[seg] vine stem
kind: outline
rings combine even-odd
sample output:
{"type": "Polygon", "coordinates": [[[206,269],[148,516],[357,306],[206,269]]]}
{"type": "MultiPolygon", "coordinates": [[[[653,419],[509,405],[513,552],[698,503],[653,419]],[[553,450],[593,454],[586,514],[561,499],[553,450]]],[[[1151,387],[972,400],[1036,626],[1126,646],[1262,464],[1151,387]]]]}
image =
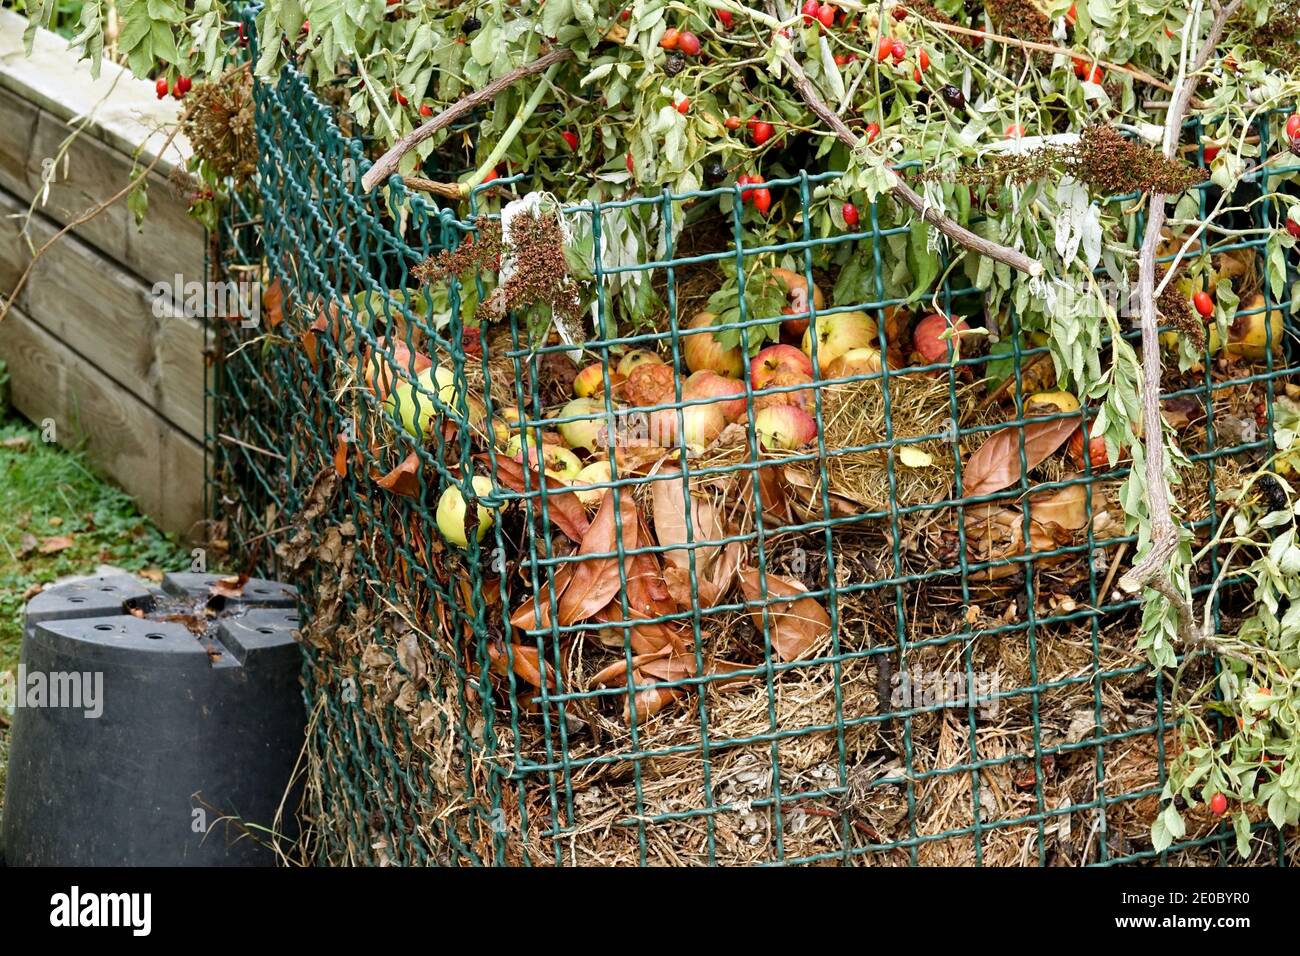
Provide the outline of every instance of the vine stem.
{"type": "Polygon", "coordinates": [[[550,86],[550,81],[558,67],[558,63],[553,63],[546,71],[524,106],[511,122],[491,151],[487,158],[469,179],[459,184],[459,189],[462,197],[467,196],[472,189],[483,182],[488,174],[500,161],[511,144],[540,104],[550,86]]]}
{"type": "Polygon", "coordinates": [[[574,55],[572,50],[562,48],[553,50],[524,65],[500,77],[478,90],[464,97],[400,139],[371,166],[361,179],[362,193],[369,193],[396,172],[401,159],[408,152],[478,106],[492,100],[509,87],[520,80],[551,69],[574,55]]]}
{"type": "MultiPolygon", "coordinates": [[[[1033,277],[1042,276],[1045,270],[1042,263],[1019,251],[983,238],[927,204],[925,200],[894,175],[890,191],[894,197],[911,208],[925,221],[958,244],[970,250],[1006,264],[1033,277]]],[[[827,105],[792,54],[782,56],[782,63],[790,74],[794,85],[807,105],[833,132],[840,141],[857,153],[866,146],[849,128],[839,114],[827,105]]]]}
{"type": "MultiPolygon", "coordinates": [[[[1146,491],[1152,526],[1150,549],[1138,564],[1119,580],[1121,588],[1132,594],[1148,586],[1164,596],[1176,612],[1179,637],[1188,645],[1203,645],[1208,637],[1195,621],[1190,599],[1175,583],[1169,572],[1169,562],[1179,545],[1180,532],[1171,510],[1165,473],[1165,451],[1160,395],[1163,368],[1155,293],[1155,262],[1166,215],[1166,194],[1154,191],[1149,199],[1147,224],[1139,257],[1138,295],[1142,351],[1142,395],[1146,491]]],[[[1242,5],[1243,0],[1234,0],[1225,7],[1217,7],[1209,33],[1189,68],[1182,71],[1175,85],[1165,125],[1164,155],[1172,160],[1177,150],[1182,123],[1199,82],[1201,74],[1222,37],[1227,23],[1242,5]]]]}

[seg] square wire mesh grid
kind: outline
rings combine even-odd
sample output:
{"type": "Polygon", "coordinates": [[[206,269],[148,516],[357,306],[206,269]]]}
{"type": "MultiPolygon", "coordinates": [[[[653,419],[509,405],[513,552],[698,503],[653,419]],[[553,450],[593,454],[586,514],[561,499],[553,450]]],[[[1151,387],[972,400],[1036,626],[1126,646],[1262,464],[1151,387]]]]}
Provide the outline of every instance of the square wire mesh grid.
{"type": "MultiPolygon", "coordinates": [[[[998,405],[977,385],[995,359],[982,350],[837,376],[818,368],[815,384],[746,384],[737,442],[694,455],[681,440],[651,464],[636,444],[613,444],[604,516],[518,464],[489,436],[502,417],[528,436],[557,427],[556,373],[575,344],[543,339],[516,315],[467,337],[461,307],[476,290],[453,283],[445,304],[410,274],[432,250],[457,248],[477,228],[391,184],[383,196],[361,196],[354,185],[362,153],[292,69],[275,84],[257,83],[259,190],[229,221],[261,226],[223,231],[228,261],[264,256],[285,297],[275,324],[254,331],[220,325],[213,403],[213,513],[241,566],[299,578],[311,623],[303,630],[313,772],[312,805],[321,858],[339,862],[487,864],[699,863],[1036,864],[1205,863],[1231,854],[1232,832],[1193,814],[1185,838],[1158,855],[1148,841],[1172,737],[1167,684],[1136,651],[1137,605],[1113,586],[1131,545],[1115,490],[1128,469],[1093,461],[1090,446],[1031,465],[1026,435],[1087,423],[1091,410],[1031,408],[1025,400],[1049,352],[1010,311],[1002,318],[1011,404],[998,405]],[[455,372],[452,397],[414,389],[437,423],[426,441],[395,427],[374,383],[413,381],[421,352],[455,372]],[[443,543],[433,510],[449,485],[471,493],[471,473],[493,479],[482,500],[498,517],[464,552],[443,543]],[[754,420],[773,394],[808,402],[817,432],[806,448],[775,454],[761,447],[754,420]],[[1015,479],[994,492],[969,494],[963,471],[977,447],[1010,435],[1015,479]],[[714,586],[719,567],[739,551],[743,585],[714,586]],[[594,523],[609,530],[588,552],[577,548],[594,523]],[[384,202],[410,211],[399,229],[384,202]],[[679,515],[677,538],[659,515],[679,515]]],[[[853,311],[873,317],[882,355],[903,297],[889,293],[882,250],[909,225],[885,206],[866,209],[860,232],[824,237],[810,233],[809,196],[835,174],[800,175],[767,183],[800,196],[803,237],[779,246],[747,246],[737,201],[708,245],[682,252],[671,223],[731,188],[563,209],[594,236],[595,330],[580,346],[602,372],[595,421],[613,435],[650,421],[689,437],[684,354],[717,269],[790,255],[807,283],[830,279],[812,260],[818,246],[851,245],[875,270],[865,299],[809,309],[814,331],[853,311]],[[651,349],[671,371],[671,395],[642,403],[636,419],[608,398],[622,354],[651,349]],[[664,252],[653,262],[603,266],[601,229],[627,215],[654,216],[664,252]],[[655,327],[617,329],[607,286],[636,277],[662,290],[668,313],[655,327]]],[[[1213,527],[1215,492],[1270,449],[1274,395],[1292,371],[1285,352],[1267,348],[1261,364],[1170,376],[1164,398],[1202,409],[1185,435],[1187,521],[1202,537],[1213,527]]],[[[944,313],[968,311],[978,291],[948,279],[937,294],[944,313]]],[[[730,325],[745,346],[780,317],[745,312],[730,325]]],[[[1283,862],[1295,846],[1261,822],[1273,849],[1254,862],[1283,862]]],[[[1272,202],[1253,207],[1259,228],[1276,221],[1272,202]]],[[[1266,145],[1278,121],[1266,116],[1257,130],[1266,145]]],[[[1263,255],[1264,238],[1233,245],[1263,255]]],[[[1279,306],[1264,282],[1265,309],[1279,306]]]]}

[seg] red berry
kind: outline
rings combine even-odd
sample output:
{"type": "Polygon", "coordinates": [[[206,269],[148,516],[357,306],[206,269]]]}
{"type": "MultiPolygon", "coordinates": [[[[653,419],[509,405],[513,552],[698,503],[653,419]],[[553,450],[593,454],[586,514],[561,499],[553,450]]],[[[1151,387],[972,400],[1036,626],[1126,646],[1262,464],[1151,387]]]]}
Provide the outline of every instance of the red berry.
{"type": "Polygon", "coordinates": [[[1286,222],[1286,228],[1289,234],[1298,239],[1300,239],[1300,222],[1298,222],[1294,219],[1288,218],[1286,222]]]}
{"type": "Polygon", "coordinates": [[[684,115],[688,112],[690,105],[690,100],[684,97],[680,102],[676,104],[676,109],[679,113],[684,115]]]}
{"type": "Polygon", "coordinates": [[[486,175],[483,180],[483,184],[485,184],[499,178],[499,174],[496,168],[492,168],[486,175]]]}
{"type": "Polygon", "coordinates": [[[818,18],[820,11],[821,5],[818,0],[806,0],[802,6],[801,11],[805,23],[811,23],[818,18]]]}
{"type": "Polygon", "coordinates": [[[890,54],[896,63],[902,61],[906,55],[906,45],[900,40],[894,40],[891,45],[890,54]]]}
{"type": "Polygon", "coordinates": [[[907,16],[907,11],[905,7],[901,6],[896,6],[892,11],[891,16],[897,21],[903,21],[907,16]]]}
{"type": "Polygon", "coordinates": [[[419,108],[419,114],[424,117],[431,117],[433,114],[433,108],[427,104],[422,104],[419,108]]]}
{"type": "Polygon", "coordinates": [[[918,62],[920,70],[924,71],[930,66],[930,59],[927,52],[924,48],[920,48],[918,55],[918,62]]]}
{"type": "Polygon", "coordinates": [[[851,228],[856,228],[860,221],[858,211],[853,203],[849,202],[845,202],[841,209],[842,216],[847,226],[851,228]]]}
{"type": "Polygon", "coordinates": [[[873,122],[867,125],[865,129],[867,143],[871,143],[880,133],[880,126],[873,122]]]}
{"type": "Polygon", "coordinates": [[[241,46],[247,46],[248,40],[245,31],[244,25],[242,22],[237,25],[237,33],[239,42],[241,46]]]}
{"type": "Polygon", "coordinates": [[[1025,134],[1023,126],[1019,124],[1011,124],[1005,128],[1005,138],[1009,139],[1016,138],[1022,138],[1025,134]]]}
{"type": "Polygon", "coordinates": [[[835,65],[842,67],[848,64],[849,60],[849,56],[842,54],[835,54],[833,58],[835,65]]]}
{"type": "Polygon", "coordinates": [[[677,48],[682,53],[687,56],[693,57],[699,55],[701,48],[701,43],[696,35],[688,31],[684,31],[679,34],[677,48]]]}
{"type": "Polygon", "coordinates": [[[681,34],[676,28],[668,28],[662,36],[659,42],[660,47],[666,50],[674,50],[678,48],[681,34]]]}
{"type": "Polygon", "coordinates": [[[775,132],[774,127],[771,123],[763,122],[758,122],[754,124],[751,134],[754,144],[760,146],[767,142],[775,132]]]}
{"type": "Polygon", "coordinates": [[[1202,317],[1207,318],[1213,316],[1215,309],[1214,301],[1207,291],[1202,290],[1195,293],[1193,297],[1193,304],[1196,310],[1202,317]]]}
{"type": "Polygon", "coordinates": [[[877,52],[877,60],[882,63],[889,59],[892,53],[893,43],[888,37],[883,37],[877,52]]]}
{"type": "Polygon", "coordinates": [[[168,92],[169,88],[168,80],[164,77],[159,77],[156,81],[155,88],[157,96],[160,99],[164,98],[168,92]]]}
{"type": "Polygon", "coordinates": [[[561,135],[571,151],[577,151],[579,144],[579,138],[576,133],[570,130],[563,130],[561,135]]]}
{"type": "Polygon", "coordinates": [[[1209,807],[1212,813],[1217,817],[1221,817],[1227,812],[1228,806],[1227,796],[1220,792],[1215,794],[1210,798],[1209,807]]]}
{"type": "Polygon", "coordinates": [[[188,93],[192,86],[192,82],[190,76],[182,75],[177,78],[177,83],[180,88],[182,94],[188,93]]]}
{"type": "Polygon", "coordinates": [[[395,87],[393,91],[395,100],[402,106],[406,106],[408,103],[408,98],[399,90],[401,89],[395,87]]]}
{"type": "Polygon", "coordinates": [[[1290,115],[1285,126],[1287,137],[1294,142],[1300,139],[1300,113],[1290,115]]]}
{"type": "Polygon", "coordinates": [[[626,155],[626,167],[629,173],[635,175],[633,156],[630,150],[626,155]]]}
{"type": "Polygon", "coordinates": [[[765,187],[761,187],[753,190],[753,204],[760,214],[766,217],[770,209],[772,200],[769,189],[765,187]]]}
{"type": "Polygon", "coordinates": [[[1204,158],[1206,163],[1211,163],[1221,151],[1221,146],[1215,143],[1205,142],[1203,146],[1204,158]]]}
{"type": "Polygon", "coordinates": [[[1068,23],[1072,26],[1076,24],[1077,20],[1077,4],[1072,4],[1065,16],[1068,23]]]}
{"type": "Polygon", "coordinates": [[[620,14],[620,20],[626,21],[630,18],[631,14],[630,10],[624,9],[620,14]]]}
{"type": "Polygon", "coordinates": [[[185,92],[181,87],[179,78],[173,82],[171,89],[171,93],[174,98],[179,99],[184,98],[185,92]]]}
{"type": "Polygon", "coordinates": [[[716,10],[716,14],[725,31],[730,30],[733,25],[733,15],[730,11],[722,10],[716,10]]]}
{"type": "Polygon", "coordinates": [[[828,28],[832,26],[835,20],[836,14],[836,8],[830,4],[826,3],[821,5],[817,12],[817,18],[824,27],[828,28]]]}
{"type": "Polygon", "coordinates": [[[741,121],[739,117],[733,116],[729,116],[724,123],[725,128],[730,131],[735,131],[740,127],[741,121]]]}
{"type": "Polygon", "coordinates": [[[919,67],[914,68],[913,77],[915,83],[921,85],[923,81],[922,73],[919,67]]]}

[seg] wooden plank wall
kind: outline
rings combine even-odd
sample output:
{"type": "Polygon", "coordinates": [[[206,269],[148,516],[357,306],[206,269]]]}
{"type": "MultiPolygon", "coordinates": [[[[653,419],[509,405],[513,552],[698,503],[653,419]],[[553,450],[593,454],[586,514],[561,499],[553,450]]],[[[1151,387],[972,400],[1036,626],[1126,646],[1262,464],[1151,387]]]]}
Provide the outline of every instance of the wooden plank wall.
{"type": "MultiPolygon", "coordinates": [[[[45,252],[7,319],[0,323],[0,357],[11,370],[13,406],[32,421],[54,420],[59,443],[83,447],[94,465],[134,496],[142,510],[166,529],[200,541],[204,485],[206,339],[201,320],[184,317],[167,301],[157,308],[154,290],[204,280],[205,233],[186,213],[187,203],[172,175],[186,160],[188,146],[178,138],[150,176],[148,215],[141,231],[123,201],[78,227],[45,252]]],[[[0,294],[7,297],[37,247],[80,213],[122,189],[135,166],[149,163],[165,138],[165,127],[178,113],[174,100],[157,100],[152,86],[106,63],[98,81],[67,51],[64,39],[42,32],[29,59],[21,48],[22,17],[0,9],[0,294]],[[42,197],[42,174],[55,158],[53,182],[42,197]]]]}

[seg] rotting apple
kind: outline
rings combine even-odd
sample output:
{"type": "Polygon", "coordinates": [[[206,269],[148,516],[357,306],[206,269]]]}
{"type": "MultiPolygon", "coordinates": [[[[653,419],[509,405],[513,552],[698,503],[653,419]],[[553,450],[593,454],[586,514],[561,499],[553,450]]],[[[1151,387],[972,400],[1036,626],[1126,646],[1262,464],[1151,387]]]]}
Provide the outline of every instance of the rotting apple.
{"type": "MultiPolygon", "coordinates": [[[[808,283],[802,275],[780,267],[776,267],[771,270],[771,276],[781,282],[786,288],[788,304],[785,313],[793,317],[782,320],[782,332],[791,337],[803,336],[809,324],[808,283]]],[[[819,311],[825,307],[825,299],[820,289],[813,283],[812,290],[812,304],[819,311]]]]}
{"type": "Polygon", "coordinates": [[[559,431],[565,442],[570,448],[582,448],[593,452],[602,447],[605,439],[605,406],[603,401],[590,398],[575,398],[565,405],[558,416],[561,419],[575,419],[571,421],[562,421],[558,426],[559,431]]]}
{"type": "Polygon", "coordinates": [[[640,365],[654,363],[663,364],[663,360],[654,352],[643,349],[634,349],[624,354],[617,367],[617,373],[624,379],[629,378],[632,372],[640,365]]]}
{"type": "Polygon", "coordinates": [[[1270,347],[1275,354],[1280,353],[1284,316],[1279,307],[1268,309],[1265,297],[1258,293],[1241,306],[1228,330],[1227,353],[1255,362],[1264,360],[1270,347]]]}
{"type": "MultiPolygon", "coordinates": [[[[582,463],[574,452],[560,445],[551,443],[542,443],[540,451],[540,458],[543,463],[543,470],[552,477],[566,481],[575,478],[582,468],[582,463]]],[[[530,443],[528,451],[529,464],[537,468],[539,457],[538,445],[530,443]]],[[[522,448],[517,444],[511,455],[517,461],[523,461],[522,448]]]]}
{"type": "Polygon", "coordinates": [[[915,355],[920,359],[919,364],[935,364],[948,361],[950,342],[952,346],[954,359],[960,357],[959,341],[961,332],[969,331],[969,325],[962,319],[958,319],[954,322],[948,317],[940,313],[932,313],[921,320],[913,331],[913,346],[915,355]]]}
{"type": "MultiPolygon", "coordinates": [[[[1087,442],[1088,463],[1093,471],[1102,471],[1108,469],[1110,465],[1104,435],[1090,438],[1087,442]]],[[[1072,433],[1069,443],[1068,452],[1070,457],[1077,467],[1081,468],[1085,467],[1084,454],[1084,448],[1085,436],[1089,434],[1086,425],[1082,425],[1072,433]]]]}
{"type": "Polygon", "coordinates": [[[758,411],[755,416],[755,431],[763,448],[770,450],[794,450],[814,440],[817,434],[816,421],[807,410],[798,406],[785,404],[769,406],[758,411]]]}
{"type": "MultiPolygon", "coordinates": [[[[452,544],[463,549],[468,547],[466,524],[467,503],[459,487],[452,485],[441,494],[436,510],[436,521],[443,536],[452,544]]],[[[476,508],[477,524],[476,539],[481,541],[494,521],[493,512],[479,502],[476,508]]],[[[490,494],[493,489],[492,481],[486,476],[479,475],[472,478],[471,483],[475,496],[480,497],[490,494]]]]}
{"type": "MultiPolygon", "coordinates": [[[[878,343],[878,332],[876,322],[863,311],[819,315],[816,321],[817,362],[820,368],[825,369],[840,356],[853,349],[873,347],[878,343]]],[[[812,360],[813,327],[804,332],[802,351],[812,360]]]]}
{"type": "Polygon", "coordinates": [[[750,378],[754,389],[764,388],[778,372],[798,372],[812,377],[812,362],[800,349],[784,344],[776,344],[763,349],[750,361],[750,378]]]}
{"type": "Polygon", "coordinates": [[[585,487],[591,485],[610,482],[612,478],[612,466],[608,459],[602,459],[588,464],[581,469],[572,481],[572,486],[580,502],[589,507],[599,505],[607,489],[585,487]]]}
{"type": "Polygon", "coordinates": [[[812,386],[813,380],[811,376],[802,372],[782,370],[775,373],[754,398],[755,410],[776,405],[789,404],[811,409],[814,403],[813,389],[800,386],[812,386]],[[798,386],[798,390],[768,392],[769,389],[785,389],[798,386]]]}
{"type": "Polygon", "coordinates": [[[1026,416],[1039,415],[1052,415],[1062,413],[1071,413],[1079,410],[1080,404],[1076,396],[1068,392],[1059,390],[1039,392],[1030,395],[1025,405],[1026,416]]]}
{"type": "Polygon", "coordinates": [[[620,388],[620,397],[630,405],[644,408],[673,401],[675,393],[675,372],[671,367],[663,363],[643,363],[635,368],[620,388]]]}
{"type": "Polygon", "coordinates": [[[687,400],[702,399],[714,399],[722,411],[725,419],[729,422],[739,420],[745,413],[746,402],[744,392],[744,384],[740,379],[725,377],[708,370],[704,370],[691,374],[683,384],[683,398],[687,400]]]}
{"type": "MultiPolygon", "coordinates": [[[[682,406],[682,442],[690,451],[695,452],[707,447],[720,434],[727,424],[724,414],[718,404],[682,406]]],[[[656,410],[650,413],[649,422],[651,441],[662,447],[669,448],[678,445],[678,408],[656,410]]]]}
{"type": "Polygon", "coordinates": [[[825,377],[830,379],[847,378],[878,373],[882,372],[882,363],[880,353],[875,347],[862,347],[849,350],[830,363],[825,372],[825,377]]]}
{"type": "MultiPolygon", "coordinates": [[[[737,377],[741,375],[744,367],[744,355],[739,347],[725,348],[713,333],[699,331],[683,337],[683,353],[687,367],[691,372],[710,371],[726,377],[737,377]]],[[[691,319],[686,328],[692,330],[706,329],[712,326],[716,317],[713,313],[701,312],[691,319]]]]}
{"type": "Polygon", "coordinates": [[[438,365],[420,372],[415,382],[403,382],[398,384],[384,401],[385,409],[398,419],[405,431],[414,437],[426,438],[430,435],[433,421],[437,414],[437,407],[431,395],[436,394],[444,405],[450,406],[455,403],[456,391],[454,374],[451,369],[438,365]]]}
{"type": "MultiPolygon", "coordinates": [[[[578,372],[574,379],[573,388],[574,394],[578,397],[590,397],[603,393],[605,380],[601,363],[597,362],[587,365],[578,372]]],[[[609,370],[609,377],[611,386],[615,387],[623,380],[614,367],[609,370]]]]}

